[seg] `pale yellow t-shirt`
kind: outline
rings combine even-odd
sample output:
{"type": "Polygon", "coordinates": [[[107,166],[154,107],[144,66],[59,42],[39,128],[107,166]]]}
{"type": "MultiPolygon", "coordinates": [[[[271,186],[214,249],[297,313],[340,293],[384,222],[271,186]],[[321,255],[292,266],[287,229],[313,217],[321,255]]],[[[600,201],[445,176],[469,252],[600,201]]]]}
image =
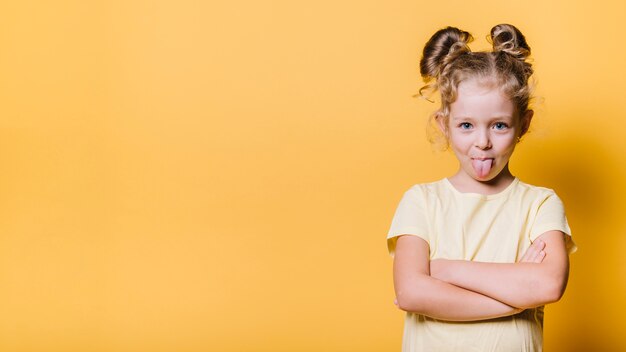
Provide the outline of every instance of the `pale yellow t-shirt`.
{"type": "MultiPolygon", "coordinates": [[[[523,183],[516,178],[506,189],[497,194],[487,195],[460,192],[446,179],[431,183],[414,185],[404,194],[395,213],[387,238],[389,252],[393,256],[398,235],[415,235],[425,240],[430,245],[430,260],[439,258],[491,262],[517,262],[535,239],[549,230],[559,230],[567,234],[567,247],[569,254],[576,250],[565,215],[562,202],[552,190],[523,183]]],[[[413,313],[406,313],[403,341],[403,352],[424,351],[495,351],[499,352],[514,351],[542,351],[543,306],[512,316],[473,322],[448,322],[413,313]]]]}

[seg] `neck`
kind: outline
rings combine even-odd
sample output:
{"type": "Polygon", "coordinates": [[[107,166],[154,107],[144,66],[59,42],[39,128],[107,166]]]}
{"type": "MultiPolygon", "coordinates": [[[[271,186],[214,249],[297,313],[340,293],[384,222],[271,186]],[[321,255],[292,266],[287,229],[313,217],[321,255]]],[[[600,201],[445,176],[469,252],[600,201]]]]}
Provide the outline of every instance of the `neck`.
{"type": "Polygon", "coordinates": [[[486,181],[480,181],[473,178],[468,175],[460,169],[456,174],[449,178],[449,180],[461,193],[475,193],[487,195],[499,193],[508,187],[512,183],[515,178],[510,171],[507,164],[506,166],[497,176],[490,180],[486,181]]]}

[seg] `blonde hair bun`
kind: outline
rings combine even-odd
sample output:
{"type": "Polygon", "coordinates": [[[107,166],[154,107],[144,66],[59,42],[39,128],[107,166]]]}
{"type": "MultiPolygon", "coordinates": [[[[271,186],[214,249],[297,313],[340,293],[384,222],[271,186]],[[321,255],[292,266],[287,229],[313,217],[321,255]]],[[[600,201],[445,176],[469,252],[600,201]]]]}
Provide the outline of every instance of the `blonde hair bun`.
{"type": "Polygon", "coordinates": [[[531,50],[524,36],[515,26],[508,24],[500,24],[493,27],[490,32],[490,40],[493,46],[493,52],[504,52],[515,57],[516,59],[524,61],[530,55],[531,50]]]}
{"type": "Polygon", "coordinates": [[[468,32],[459,29],[454,27],[447,27],[436,32],[426,44],[423,50],[423,55],[420,61],[420,72],[423,78],[426,83],[433,79],[438,79],[444,70],[446,66],[463,53],[470,52],[468,45],[473,39],[472,35],[468,32]]]}

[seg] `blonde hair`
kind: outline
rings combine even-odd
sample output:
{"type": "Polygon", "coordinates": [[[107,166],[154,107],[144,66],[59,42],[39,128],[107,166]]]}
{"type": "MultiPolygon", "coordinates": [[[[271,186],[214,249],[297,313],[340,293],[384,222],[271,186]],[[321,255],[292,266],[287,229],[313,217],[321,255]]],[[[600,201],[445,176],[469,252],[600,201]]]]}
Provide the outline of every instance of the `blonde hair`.
{"type": "MultiPolygon", "coordinates": [[[[480,79],[493,84],[501,89],[503,93],[511,99],[515,105],[518,116],[523,116],[529,108],[532,90],[529,79],[533,72],[531,64],[527,61],[531,51],[523,34],[515,26],[508,24],[499,24],[492,28],[488,40],[492,43],[493,51],[472,52],[468,45],[473,39],[471,34],[454,27],[447,27],[436,32],[425,45],[420,63],[420,72],[426,85],[420,89],[420,95],[424,96],[425,91],[439,91],[441,98],[441,107],[433,114],[430,126],[434,125],[435,119],[443,118],[446,125],[449,117],[450,106],[456,99],[458,86],[463,81],[470,79],[480,79]]],[[[436,142],[436,138],[431,136],[431,142],[436,142]]]]}

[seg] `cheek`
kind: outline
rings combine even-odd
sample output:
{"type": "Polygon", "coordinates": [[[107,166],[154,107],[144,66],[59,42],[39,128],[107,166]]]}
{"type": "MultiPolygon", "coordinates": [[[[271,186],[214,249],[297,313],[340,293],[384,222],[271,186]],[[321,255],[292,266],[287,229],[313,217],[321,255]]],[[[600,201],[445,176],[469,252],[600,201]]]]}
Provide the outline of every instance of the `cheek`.
{"type": "Polygon", "coordinates": [[[457,134],[451,134],[448,140],[451,146],[455,149],[463,150],[473,145],[472,139],[469,135],[457,134]]]}
{"type": "Polygon", "coordinates": [[[494,138],[493,141],[494,145],[497,145],[499,150],[512,152],[515,148],[517,143],[515,135],[507,135],[503,136],[499,136],[498,138],[494,138]]]}

